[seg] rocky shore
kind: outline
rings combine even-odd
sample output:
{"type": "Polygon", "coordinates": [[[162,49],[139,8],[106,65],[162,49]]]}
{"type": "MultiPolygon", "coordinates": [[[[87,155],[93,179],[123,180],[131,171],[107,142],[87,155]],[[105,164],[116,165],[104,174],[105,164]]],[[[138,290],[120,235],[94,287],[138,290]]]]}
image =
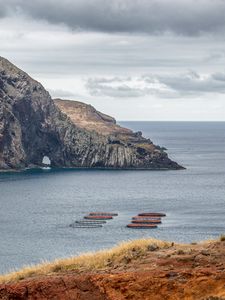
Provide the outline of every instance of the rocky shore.
{"type": "Polygon", "coordinates": [[[155,240],[134,241],[111,250],[84,256],[76,259],[72,258],[20,271],[16,273],[0,277],[0,299],[16,299],[21,300],[30,299],[83,300],[122,300],[126,299],[141,300],[220,300],[225,299],[225,241],[223,237],[221,240],[181,245],[170,242],[163,242],[155,240]]]}
{"type": "Polygon", "coordinates": [[[165,169],[183,169],[180,165],[169,159],[167,154],[164,149],[154,145],[151,140],[144,138],[140,132],[135,132],[117,125],[115,119],[99,112],[89,105],[79,102],[57,100],[53,101],[49,94],[40,83],[34,80],[27,74],[12,64],[4,58],[0,57],[0,170],[22,170],[28,168],[43,167],[43,158],[46,156],[50,159],[51,167],[66,168],[101,168],[124,169],[148,169],[152,170],[165,169]]]}

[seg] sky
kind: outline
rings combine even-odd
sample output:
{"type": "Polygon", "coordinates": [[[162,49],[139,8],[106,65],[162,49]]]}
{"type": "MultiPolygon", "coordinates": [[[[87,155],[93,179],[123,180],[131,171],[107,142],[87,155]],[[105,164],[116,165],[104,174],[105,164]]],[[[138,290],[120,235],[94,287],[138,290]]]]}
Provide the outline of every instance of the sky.
{"type": "Polygon", "coordinates": [[[120,120],[173,121],[225,121],[225,0],[78,0],[35,0],[31,1],[23,0],[0,0],[0,55],[8,59],[43,84],[53,97],[82,101],[93,105],[99,110],[120,120]]]}

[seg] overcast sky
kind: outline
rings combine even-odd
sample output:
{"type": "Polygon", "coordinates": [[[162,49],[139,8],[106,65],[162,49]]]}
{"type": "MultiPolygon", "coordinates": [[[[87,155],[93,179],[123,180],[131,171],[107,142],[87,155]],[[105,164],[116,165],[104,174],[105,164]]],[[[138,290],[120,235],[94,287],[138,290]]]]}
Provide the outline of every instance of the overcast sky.
{"type": "Polygon", "coordinates": [[[67,0],[35,0],[31,1],[23,0],[0,0],[0,55],[7,58],[38,80],[48,89],[52,96],[83,101],[93,105],[98,109],[115,117],[119,120],[221,120],[225,122],[225,0],[67,0]]]}

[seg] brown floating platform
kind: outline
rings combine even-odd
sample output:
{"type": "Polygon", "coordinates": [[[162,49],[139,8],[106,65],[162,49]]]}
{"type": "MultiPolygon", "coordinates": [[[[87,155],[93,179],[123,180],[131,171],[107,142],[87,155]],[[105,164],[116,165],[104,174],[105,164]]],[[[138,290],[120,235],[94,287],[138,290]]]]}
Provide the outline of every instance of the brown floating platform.
{"type": "Polygon", "coordinates": [[[106,220],[88,220],[87,219],[83,220],[75,221],[75,223],[80,224],[105,224],[106,222],[106,220]]]}
{"type": "Polygon", "coordinates": [[[164,213],[158,213],[153,212],[149,213],[142,213],[138,214],[138,216],[142,216],[153,217],[164,217],[167,215],[164,213]]]}
{"type": "Polygon", "coordinates": [[[139,229],[150,229],[157,228],[157,225],[153,224],[128,224],[127,226],[128,228],[139,229]]]}
{"type": "Polygon", "coordinates": [[[103,212],[92,212],[88,214],[91,216],[118,216],[118,213],[103,212]]]}
{"type": "Polygon", "coordinates": [[[132,223],[135,224],[161,224],[161,220],[132,220],[132,223]]]}
{"type": "Polygon", "coordinates": [[[111,216],[96,215],[92,216],[94,215],[87,215],[89,216],[85,216],[84,219],[93,220],[109,220],[114,218],[111,216]]]}

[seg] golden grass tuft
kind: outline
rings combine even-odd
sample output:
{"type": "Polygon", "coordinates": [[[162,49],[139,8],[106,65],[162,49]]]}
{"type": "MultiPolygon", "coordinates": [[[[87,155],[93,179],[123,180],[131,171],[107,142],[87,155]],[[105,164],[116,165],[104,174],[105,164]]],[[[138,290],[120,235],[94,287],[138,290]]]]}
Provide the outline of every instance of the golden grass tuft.
{"type": "Polygon", "coordinates": [[[142,257],[148,252],[149,246],[153,245],[158,247],[160,249],[170,247],[171,243],[154,239],[142,239],[140,240],[135,240],[127,242],[123,242],[113,248],[109,250],[103,250],[93,253],[88,253],[78,256],[68,258],[64,259],[58,259],[52,262],[46,262],[33,266],[27,266],[20,270],[4,275],[0,275],[0,283],[5,283],[18,281],[20,280],[43,275],[48,275],[57,273],[61,272],[72,271],[95,271],[109,268],[109,267],[118,265],[119,264],[125,264],[135,259],[142,257]]]}

